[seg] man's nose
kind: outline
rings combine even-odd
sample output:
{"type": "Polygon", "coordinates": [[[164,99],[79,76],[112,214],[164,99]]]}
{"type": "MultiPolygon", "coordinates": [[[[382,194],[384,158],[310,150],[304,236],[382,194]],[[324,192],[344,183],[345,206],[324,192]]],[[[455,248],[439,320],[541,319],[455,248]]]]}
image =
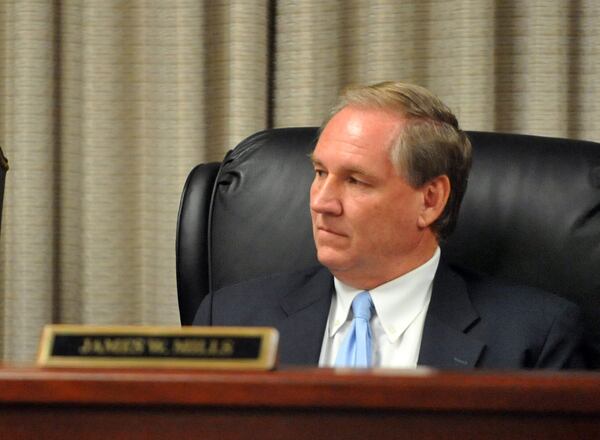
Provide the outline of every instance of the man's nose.
{"type": "Polygon", "coordinates": [[[328,178],[323,181],[313,183],[313,187],[311,188],[310,207],[313,211],[320,214],[339,215],[342,213],[342,205],[340,195],[340,189],[336,183],[332,179],[328,178]]]}

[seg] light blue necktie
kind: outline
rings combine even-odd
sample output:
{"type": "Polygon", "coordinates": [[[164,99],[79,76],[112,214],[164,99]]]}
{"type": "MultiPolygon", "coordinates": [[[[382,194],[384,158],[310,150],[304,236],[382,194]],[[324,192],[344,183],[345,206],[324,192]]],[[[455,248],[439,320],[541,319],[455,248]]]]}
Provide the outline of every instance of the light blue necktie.
{"type": "Polygon", "coordinates": [[[373,305],[370,295],[366,290],[358,294],[354,299],[352,303],[352,308],[354,315],[350,330],[340,348],[335,362],[335,366],[340,367],[349,367],[366,368],[371,366],[372,358],[372,339],[371,330],[369,322],[371,317],[373,305]]]}

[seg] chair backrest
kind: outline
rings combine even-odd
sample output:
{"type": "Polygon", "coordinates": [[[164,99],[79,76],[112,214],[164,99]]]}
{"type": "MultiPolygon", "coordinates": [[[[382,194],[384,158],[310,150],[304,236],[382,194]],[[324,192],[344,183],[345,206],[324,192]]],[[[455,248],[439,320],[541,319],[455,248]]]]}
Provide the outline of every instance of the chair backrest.
{"type": "MultiPolygon", "coordinates": [[[[593,367],[600,367],[600,143],[511,134],[468,132],[474,148],[473,166],[456,231],[442,247],[444,255],[453,263],[475,270],[548,290],[580,304],[585,313],[588,363],[593,367]]],[[[177,236],[177,269],[178,293],[182,324],[190,324],[201,300],[209,291],[268,273],[296,270],[316,263],[308,204],[309,188],[314,174],[308,156],[313,149],[318,135],[317,127],[267,130],[249,137],[228,153],[223,162],[200,165],[190,173],[182,195],[177,236]]]]}
{"type": "Polygon", "coordinates": [[[5,179],[6,173],[8,169],[8,162],[3,153],[0,147],[0,227],[1,225],[2,217],[3,195],[4,195],[5,179]]]}

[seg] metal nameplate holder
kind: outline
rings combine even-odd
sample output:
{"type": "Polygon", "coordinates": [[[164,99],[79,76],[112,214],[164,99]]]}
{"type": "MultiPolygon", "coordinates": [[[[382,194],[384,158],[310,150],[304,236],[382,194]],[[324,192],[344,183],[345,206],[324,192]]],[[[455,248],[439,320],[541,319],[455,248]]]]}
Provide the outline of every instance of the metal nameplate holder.
{"type": "Polygon", "coordinates": [[[121,367],[235,369],[269,370],[275,368],[279,335],[276,329],[265,327],[181,327],[159,326],[100,326],[55,324],[45,326],[41,338],[37,362],[42,367],[121,367]]]}

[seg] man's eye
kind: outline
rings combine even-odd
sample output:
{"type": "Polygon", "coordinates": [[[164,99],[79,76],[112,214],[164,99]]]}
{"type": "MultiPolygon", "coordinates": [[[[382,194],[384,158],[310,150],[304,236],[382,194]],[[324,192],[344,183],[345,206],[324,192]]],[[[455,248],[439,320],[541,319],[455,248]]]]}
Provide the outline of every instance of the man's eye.
{"type": "Polygon", "coordinates": [[[349,177],[348,180],[349,183],[353,185],[358,184],[362,184],[363,182],[353,177],[349,177]]]}
{"type": "Polygon", "coordinates": [[[321,177],[325,176],[325,171],[319,169],[315,169],[315,173],[317,177],[321,177]]]}

